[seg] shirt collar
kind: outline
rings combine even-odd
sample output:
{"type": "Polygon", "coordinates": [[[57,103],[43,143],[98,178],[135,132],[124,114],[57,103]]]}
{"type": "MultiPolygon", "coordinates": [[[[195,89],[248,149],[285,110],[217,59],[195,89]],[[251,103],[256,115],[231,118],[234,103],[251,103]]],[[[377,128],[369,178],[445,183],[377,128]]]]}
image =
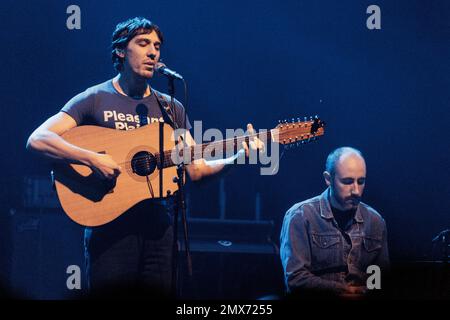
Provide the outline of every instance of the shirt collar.
{"type": "MultiPolygon", "coordinates": [[[[330,203],[329,199],[330,195],[330,187],[328,187],[320,196],[320,214],[322,218],[329,219],[333,219],[334,217],[332,212],[330,203]]],[[[363,223],[363,218],[361,212],[361,204],[358,204],[358,206],[355,215],[355,220],[359,223],[363,223]]]]}

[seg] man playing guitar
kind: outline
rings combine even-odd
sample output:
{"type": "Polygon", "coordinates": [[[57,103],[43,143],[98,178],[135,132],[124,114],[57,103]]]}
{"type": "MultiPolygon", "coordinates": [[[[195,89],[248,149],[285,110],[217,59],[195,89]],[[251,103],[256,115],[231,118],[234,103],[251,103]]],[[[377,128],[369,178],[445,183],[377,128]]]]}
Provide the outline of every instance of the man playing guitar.
{"type": "MultiPolygon", "coordinates": [[[[163,43],[163,35],[157,26],[145,18],[133,18],[118,24],[112,38],[112,59],[118,75],[112,79],[92,87],[74,97],[56,114],[48,119],[33,132],[29,138],[26,148],[61,162],[81,165],[88,167],[98,176],[107,181],[117,179],[125,170],[122,164],[107,153],[97,152],[80,147],[67,141],[62,136],[74,127],[89,125],[119,129],[133,129],[152,122],[167,122],[163,107],[166,96],[153,89],[147,82],[153,75],[160,57],[160,49],[163,43]],[[148,115],[139,115],[139,110],[142,106],[148,115]]],[[[94,295],[128,296],[143,293],[147,296],[160,297],[170,297],[172,262],[173,220],[170,210],[172,197],[161,199],[152,199],[141,202],[113,221],[103,225],[86,228],[85,233],[86,266],[90,291],[94,295]]],[[[185,167],[191,181],[219,173],[226,166],[233,163],[237,156],[245,153],[248,157],[249,148],[259,149],[265,146],[257,137],[248,144],[243,142],[242,147],[236,155],[227,159],[212,161],[197,159],[185,167]]],[[[189,133],[190,123],[185,116],[183,106],[175,99],[175,109],[171,110],[173,122],[180,128],[186,128],[185,144],[194,146],[195,142],[189,133]]],[[[253,131],[252,125],[248,124],[247,129],[253,131]]],[[[93,212],[92,215],[101,215],[101,212],[93,212]]]]}

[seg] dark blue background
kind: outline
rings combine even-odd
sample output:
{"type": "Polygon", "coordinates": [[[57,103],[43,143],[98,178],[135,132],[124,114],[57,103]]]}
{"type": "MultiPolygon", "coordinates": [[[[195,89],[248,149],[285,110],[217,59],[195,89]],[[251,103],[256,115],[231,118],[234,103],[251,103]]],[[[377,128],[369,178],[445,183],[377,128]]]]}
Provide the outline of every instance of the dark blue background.
{"type": "MultiPolygon", "coordinates": [[[[285,212],[292,204],[320,193],[325,186],[321,175],[327,154],[334,148],[345,145],[359,148],[365,155],[368,167],[368,177],[364,200],[378,210],[387,222],[392,259],[422,259],[428,253],[432,237],[449,226],[450,188],[448,125],[450,96],[450,2],[444,0],[428,1],[276,1],[272,0],[186,1],[178,0],[150,1],[21,1],[3,0],[1,5],[0,22],[1,63],[2,183],[0,198],[2,213],[21,206],[23,177],[30,175],[47,173],[48,167],[25,151],[26,139],[37,126],[60,109],[68,99],[87,88],[114,76],[109,47],[112,32],[117,22],[136,16],[145,16],[160,26],[165,36],[162,57],[167,65],[183,74],[189,85],[188,112],[192,121],[203,120],[203,128],[244,128],[249,121],[257,128],[273,128],[279,120],[318,114],[327,124],[325,137],[317,142],[285,153],[276,176],[260,176],[258,167],[237,167],[224,176],[227,218],[252,219],[255,214],[255,196],[260,193],[262,218],[276,221],[275,239],[279,234],[279,227],[285,212]],[[381,30],[368,30],[366,8],[373,3],[381,7],[381,30]],[[66,9],[72,3],[81,7],[81,30],[68,30],[66,9]]],[[[219,213],[218,195],[219,183],[217,179],[189,186],[189,215],[199,217],[217,217],[219,213]]],[[[166,81],[158,77],[151,83],[157,88],[166,91],[166,81]]],[[[179,100],[183,100],[181,85],[177,90],[179,100]]]]}

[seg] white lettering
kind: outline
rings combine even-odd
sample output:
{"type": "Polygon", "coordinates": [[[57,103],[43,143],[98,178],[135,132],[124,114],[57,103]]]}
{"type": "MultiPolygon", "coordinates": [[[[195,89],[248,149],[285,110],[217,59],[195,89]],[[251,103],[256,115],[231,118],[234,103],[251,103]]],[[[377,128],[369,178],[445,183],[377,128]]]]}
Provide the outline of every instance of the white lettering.
{"type": "Polygon", "coordinates": [[[366,25],[369,30],[377,29],[381,29],[381,10],[379,6],[375,5],[371,5],[367,8],[366,13],[368,14],[372,13],[372,15],[367,18],[366,25]]]}
{"type": "Polygon", "coordinates": [[[71,5],[67,7],[66,12],[68,14],[72,14],[67,18],[66,23],[66,27],[70,30],[77,29],[77,30],[81,29],[81,11],[79,6],[75,5],[71,5]]]}
{"type": "Polygon", "coordinates": [[[81,289],[81,271],[79,266],[75,265],[71,265],[67,267],[66,272],[66,273],[71,275],[66,279],[66,287],[70,290],[77,289],[81,289]]]}
{"type": "Polygon", "coordinates": [[[113,115],[114,114],[110,111],[104,111],[104,121],[107,122],[113,115]]]}
{"type": "Polygon", "coordinates": [[[376,289],[381,289],[381,271],[379,266],[375,265],[371,265],[367,267],[366,273],[371,274],[368,278],[366,282],[367,287],[369,290],[376,289]]]}
{"type": "Polygon", "coordinates": [[[177,307],[176,315],[202,315],[206,318],[208,315],[210,311],[211,307],[194,307],[186,306],[184,303],[183,306],[177,307]]]}

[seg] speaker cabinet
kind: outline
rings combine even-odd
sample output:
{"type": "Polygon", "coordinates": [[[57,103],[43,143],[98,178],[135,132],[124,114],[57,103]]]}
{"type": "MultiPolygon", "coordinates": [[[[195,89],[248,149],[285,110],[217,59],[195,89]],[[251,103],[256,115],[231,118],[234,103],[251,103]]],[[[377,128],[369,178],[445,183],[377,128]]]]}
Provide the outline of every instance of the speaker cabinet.
{"type": "MultiPolygon", "coordinates": [[[[179,279],[180,290],[179,294],[182,298],[191,299],[258,299],[269,296],[282,296],[284,291],[283,273],[277,247],[272,240],[273,223],[269,221],[243,220],[199,219],[190,219],[190,247],[192,259],[193,274],[190,278],[187,273],[185,251],[181,250],[179,257],[180,265],[179,279]]],[[[182,244],[183,236],[180,231],[179,239],[182,244]]]]}
{"type": "Polygon", "coordinates": [[[283,277],[281,265],[279,258],[276,254],[240,252],[232,252],[194,251],[192,255],[193,274],[191,278],[187,276],[185,255],[179,255],[182,260],[180,297],[186,299],[261,299],[265,297],[282,297],[284,288],[283,285],[283,277]]]}
{"type": "Polygon", "coordinates": [[[73,222],[60,210],[47,209],[43,210],[34,209],[22,210],[12,210],[8,214],[3,216],[3,220],[1,233],[6,235],[4,245],[8,250],[2,252],[2,266],[5,267],[1,281],[8,295],[13,298],[26,299],[69,299],[82,294],[80,290],[69,290],[66,284],[67,278],[71,275],[66,273],[67,269],[70,265],[76,265],[80,267],[81,273],[81,291],[85,288],[84,271],[84,257],[83,238],[84,228],[73,222]]]}

